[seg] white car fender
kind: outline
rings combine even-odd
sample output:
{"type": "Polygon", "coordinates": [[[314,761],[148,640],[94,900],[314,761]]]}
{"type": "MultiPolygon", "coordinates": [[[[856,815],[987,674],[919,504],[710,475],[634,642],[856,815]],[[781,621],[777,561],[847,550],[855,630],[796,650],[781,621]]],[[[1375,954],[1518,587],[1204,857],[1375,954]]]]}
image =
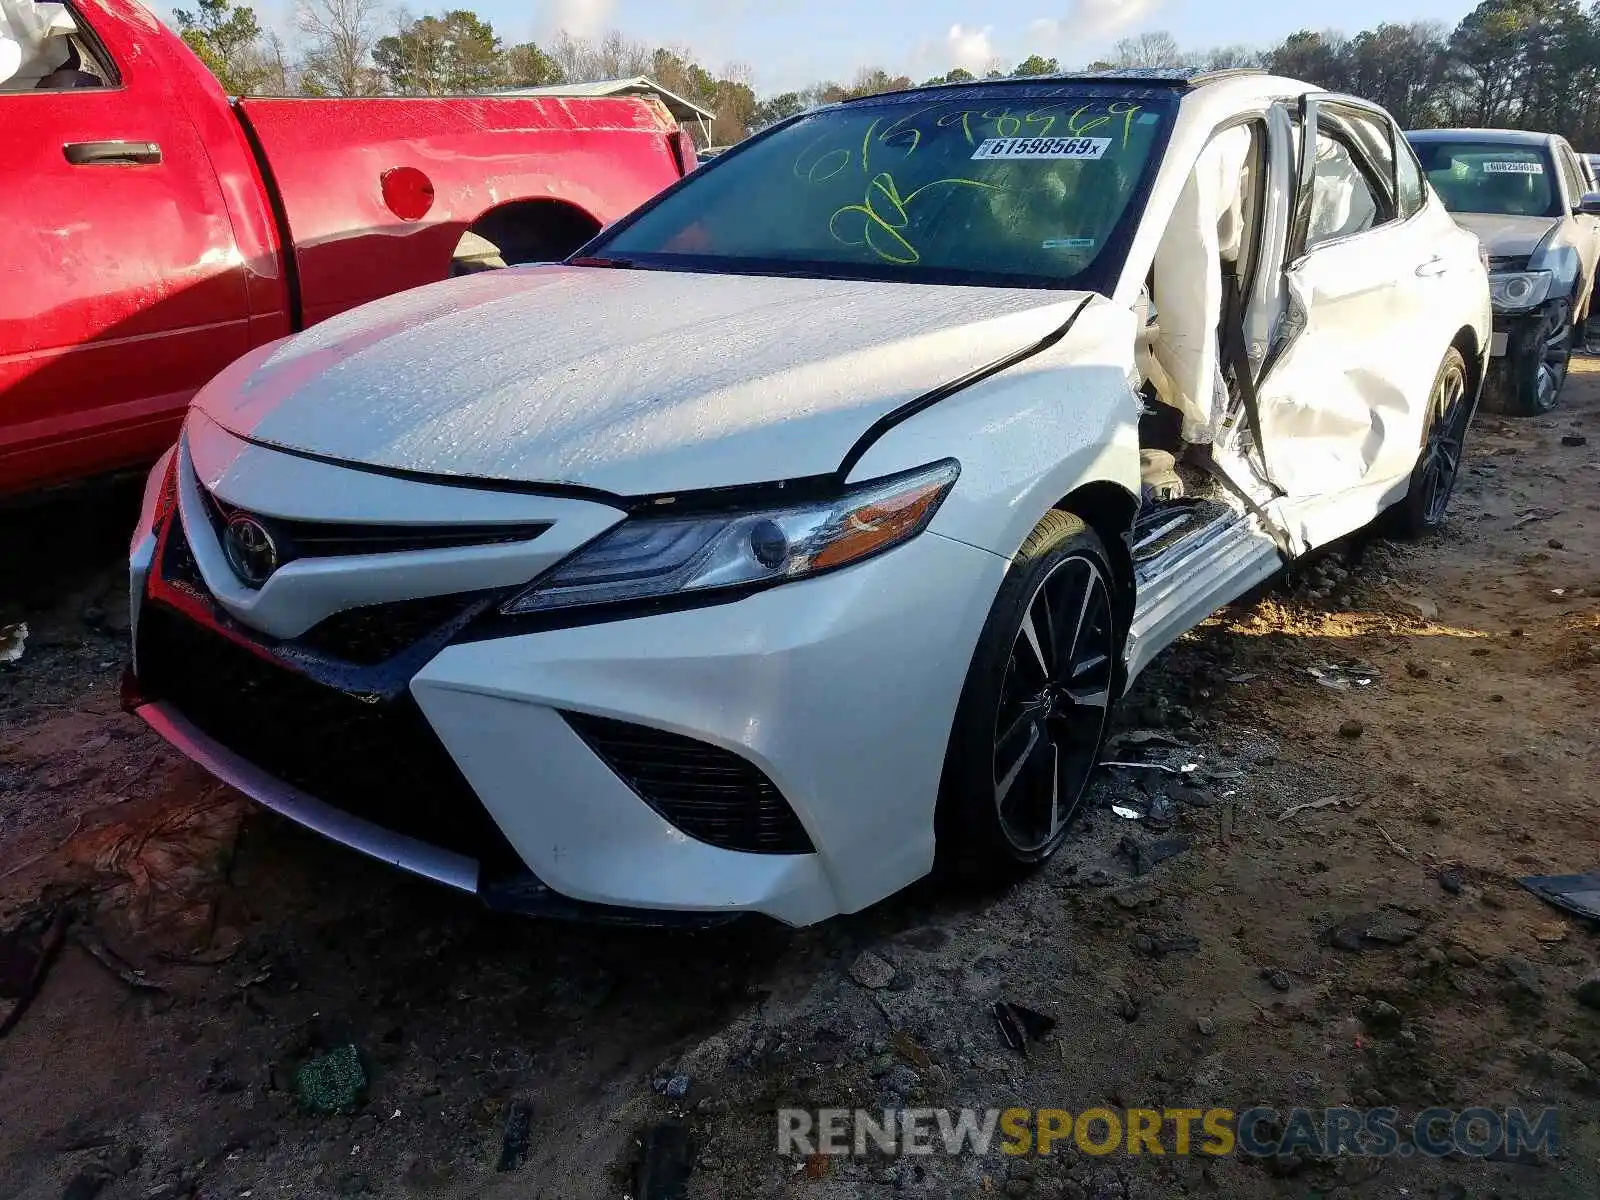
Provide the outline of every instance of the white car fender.
{"type": "Polygon", "coordinates": [[[961,464],[961,477],[929,526],[935,533],[1011,558],[1043,515],[1069,494],[1088,483],[1109,482],[1125,490],[1132,505],[1140,494],[1138,400],[1133,390],[1135,325],[1134,313],[1097,297],[1084,308],[1061,341],[908,417],[879,437],[852,469],[848,482],[860,482],[954,456],[961,464]]]}

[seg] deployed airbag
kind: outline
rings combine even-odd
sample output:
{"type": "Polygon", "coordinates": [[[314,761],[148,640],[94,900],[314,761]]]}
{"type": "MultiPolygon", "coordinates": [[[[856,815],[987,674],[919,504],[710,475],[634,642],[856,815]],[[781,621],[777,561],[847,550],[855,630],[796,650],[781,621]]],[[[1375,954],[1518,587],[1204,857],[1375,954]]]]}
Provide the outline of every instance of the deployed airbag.
{"type": "Polygon", "coordinates": [[[1202,150],[1176,204],[1154,259],[1154,280],[1160,332],[1152,349],[1169,385],[1162,398],[1183,415],[1182,438],[1191,443],[1210,443],[1218,416],[1218,333],[1223,301],[1221,262],[1238,258],[1244,227],[1242,177],[1253,145],[1250,130],[1242,126],[1219,134],[1202,150]]]}
{"type": "Polygon", "coordinates": [[[69,11],[60,3],[36,3],[32,0],[0,0],[0,87],[7,91],[25,90],[67,62],[70,50],[68,36],[76,31],[76,25],[69,11]]]}

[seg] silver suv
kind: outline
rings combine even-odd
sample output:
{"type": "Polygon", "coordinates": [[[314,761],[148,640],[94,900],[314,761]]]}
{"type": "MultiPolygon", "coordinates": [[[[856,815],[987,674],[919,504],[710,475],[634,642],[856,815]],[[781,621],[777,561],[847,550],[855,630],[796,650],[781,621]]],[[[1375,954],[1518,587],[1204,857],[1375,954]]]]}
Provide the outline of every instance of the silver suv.
{"type": "Polygon", "coordinates": [[[1481,129],[1411,131],[1407,135],[1435,192],[1460,225],[1477,235],[1489,259],[1494,318],[1493,367],[1484,400],[1516,415],[1537,415],[1556,406],[1574,345],[1589,315],[1600,254],[1600,200],[1587,165],[1561,136],[1546,133],[1481,129]]]}

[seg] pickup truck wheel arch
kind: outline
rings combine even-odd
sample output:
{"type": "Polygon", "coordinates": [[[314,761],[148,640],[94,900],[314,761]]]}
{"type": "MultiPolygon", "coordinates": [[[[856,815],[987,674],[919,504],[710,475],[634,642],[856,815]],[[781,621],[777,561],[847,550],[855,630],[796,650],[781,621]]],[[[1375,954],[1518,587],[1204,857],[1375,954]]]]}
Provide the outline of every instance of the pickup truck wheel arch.
{"type": "Polygon", "coordinates": [[[450,274],[457,275],[523,263],[556,261],[565,258],[599,232],[602,224],[584,209],[555,199],[511,202],[482,214],[465,230],[453,253],[450,274]]]}

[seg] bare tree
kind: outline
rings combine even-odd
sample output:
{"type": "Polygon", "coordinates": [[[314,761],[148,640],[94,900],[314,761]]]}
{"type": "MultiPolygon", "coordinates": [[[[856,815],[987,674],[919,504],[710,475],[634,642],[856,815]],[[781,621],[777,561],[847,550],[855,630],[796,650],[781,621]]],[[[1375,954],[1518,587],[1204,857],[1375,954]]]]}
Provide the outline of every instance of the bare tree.
{"type": "Polygon", "coordinates": [[[649,73],[654,63],[655,51],[645,43],[629,39],[614,29],[597,40],[577,37],[563,29],[557,36],[547,51],[566,83],[577,83],[631,77],[649,73]]]}
{"type": "Polygon", "coordinates": [[[1220,71],[1238,68],[1256,68],[1262,66],[1265,53],[1253,47],[1242,45],[1230,45],[1212,48],[1200,56],[1200,62],[1207,70],[1220,71]]]}
{"type": "Polygon", "coordinates": [[[731,144],[747,136],[756,118],[758,103],[751,81],[753,70],[748,64],[736,62],[725,65],[721,78],[715,81],[715,98],[714,109],[716,116],[712,129],[713,142],[717,144],[731,144]]]}
{"type": "Polygon", "coordinates": [[[351,97],[377,94],[381,89],[379,77],[371,62],[371,53],[375,45],[382,12],[381,0],[297,0],[295,12],[297,28],[306,44],[302,68],[302,87],[307,93],[351,97]]]}
{"type": "Polygon", "coordinates": [[[1114,46],[1110,62],[1113,67],[1178,67],[1191,65],[1193,55],[1184,53],[1174,37],[1166,31],[1152,31],[1121,39],[1114,46]]]}
{"type": "Polygon", "coordinates": [[[296,84],[282,39],[275,30],[265,30],[261,38],[260,53],[264,77],[261,90],[264,94],[283,96],[294,95],[296,84]]]}

